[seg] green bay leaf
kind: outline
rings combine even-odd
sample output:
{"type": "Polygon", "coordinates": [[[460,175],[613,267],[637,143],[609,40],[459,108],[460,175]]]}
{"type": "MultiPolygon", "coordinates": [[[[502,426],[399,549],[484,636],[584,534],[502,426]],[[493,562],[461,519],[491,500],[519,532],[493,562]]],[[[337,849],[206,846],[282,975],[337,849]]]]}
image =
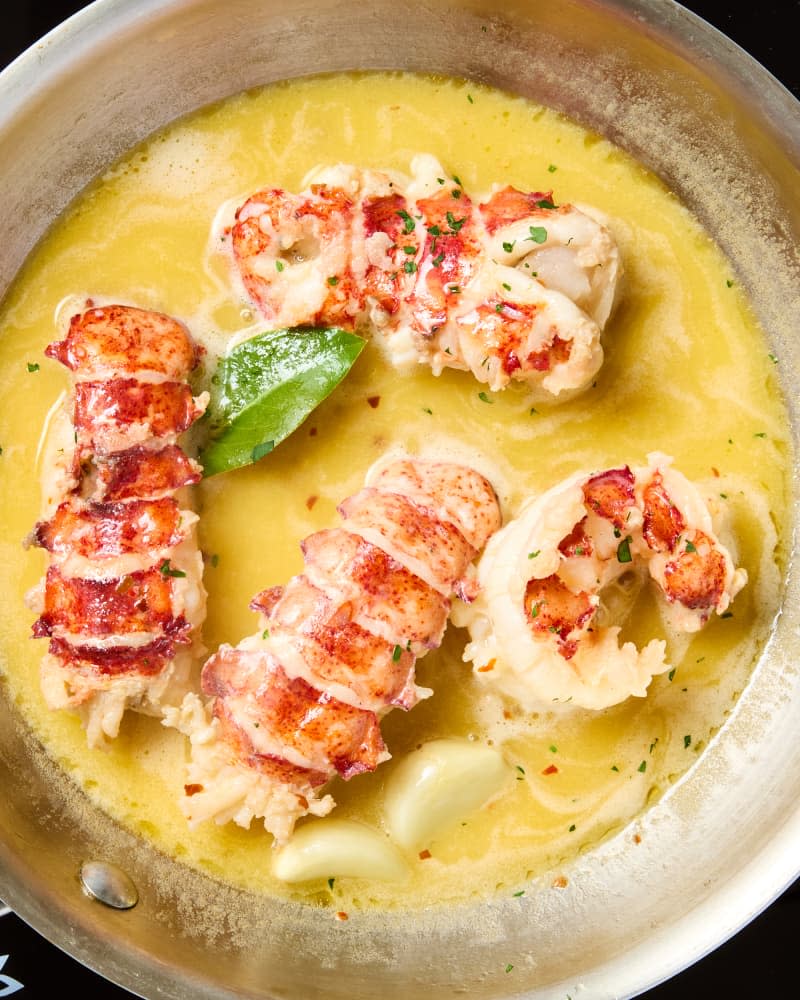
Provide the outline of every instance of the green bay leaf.
{"type": "Polygon", "coordinates": [[[259,334],[235,346],[220,362],[212,382],[208,418],[211,439],[198,456],[206,477],[247,465],[259,460],[293,432],[336,387],[350,370],[365,344],[365,340],[339,328],[290,328],[259,334]]]}

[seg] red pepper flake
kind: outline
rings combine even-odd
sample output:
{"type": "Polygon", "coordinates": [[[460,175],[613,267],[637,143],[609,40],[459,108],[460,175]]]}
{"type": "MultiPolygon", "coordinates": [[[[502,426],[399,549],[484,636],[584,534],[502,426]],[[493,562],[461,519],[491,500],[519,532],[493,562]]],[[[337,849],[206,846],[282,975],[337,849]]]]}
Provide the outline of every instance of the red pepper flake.
{"type": "Polygon", "coordinates": [[[641,836],[637,833],[633,835],[633,839],[634,843],[638,844],[641,843],[641,836]]]}
{"type": "Polygon", "coordinates": [[[187,797],[204,791],[204,786],[201,784],[194,783],[190,784],[184,784],[184,791],[187,797]]]}
{"type": "Polygon", "coordinates": [[[503,709],[503,715],[504,719],[509,720],[513,718],[513,714],[507,709],[503,709]]]}
{"type": "Polygon", "coordinates": [[[314,426],[309,429],[309,437],[313,437],[317,435],[317,428],[314,426]]]}
{"type": "Polygon", "coordinates": [[[541,772],[544,775],[550,775],[558,772],[558,768],[555,764],[551,764],[541,772]]]}
{"type": "Polygon", "coordinates": [[[419,852],[419,860],[426,860],[432,857],[431,852],[427,849],[422,850],[424,851],[419,852]]]}
{"type": "Polygon", "coordinates": [[[312,495],[307,498],[306,502],[306,506],[309,511],[313,509],[318,499],[318,495],[312,495]]]}
{"type": "Polygon", "coordinates": [[[565,876],[561,875],[554,879],[552,883],[552,887],[556,888],[565,889],[568,885],[568,880],[565,876]]]}
{"type": "Polygon", "coordinates": [[[496,662],[496,658],[493,658],[484,665],[478,668],[477,672],[488,672],[493,670],[496,662]]]}
{"type": "Polygon", "coordinates": [[[344,911],[339,911],[335,914],[335,918],[339,921],[345,921],[349,919],[348,914],[344,911]]]}
{"type": "Polygon", "coordinates": [[[376,409],[379,404],[381,399],[380,395],[375,395],[367,398],[367,401],[371,408],[376,409]]]}

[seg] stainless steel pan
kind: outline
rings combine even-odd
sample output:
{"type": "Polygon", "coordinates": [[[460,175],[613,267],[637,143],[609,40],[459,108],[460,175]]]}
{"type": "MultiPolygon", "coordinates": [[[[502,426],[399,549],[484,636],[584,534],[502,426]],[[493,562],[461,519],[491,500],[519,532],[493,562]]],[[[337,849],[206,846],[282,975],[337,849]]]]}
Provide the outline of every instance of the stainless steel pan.
{"type": "MultiPolygon", "coordinates": [[[[687,778],[647,814],[648,834],[633,853],[619,837],[574,864],[568,888],[554,894],[545,879],[523,898],[414,917],[353,915],[347,923],[221,886],[170,861],[114,824],[66,786],[5,699],[0,704],[0,895],[35,929],[86,964],[141,996],[184,998],[441,998],[464,994],[474,997],[629,997],[684,967],[725,939],[771,901],[800,872],[800,679],[798,672],[800,586],[793,562],[773,638],[732,718],[687,778]],[[77,872],[87,858],[121,863],[139,888],[139,904],[126,912],[107,908],[82,893],[77,872]],[[513,980],[503,973],[509,960],[516,966],[513,980]]],[[[357,68],[399,68],[468,76],[554,106],[620,144],[657,172],[699,216],[731,256],[778,354],[797,441],[800,362],[798,290],[800,286],[800,112],[797,102],[753,60],[671,0],[507,0],[500,9],[488,0],[365,3],[348,0],[136,0],[100,0],[28,53],[0,78],[0,217],[4,218],[0,290],[6,286],[49,223],[102,167],[155,128],[209,101],[261,83],[321,71],[357,68]]],[[[797,521],[800,483],[795,465],[793,512],[797,521]]]]}

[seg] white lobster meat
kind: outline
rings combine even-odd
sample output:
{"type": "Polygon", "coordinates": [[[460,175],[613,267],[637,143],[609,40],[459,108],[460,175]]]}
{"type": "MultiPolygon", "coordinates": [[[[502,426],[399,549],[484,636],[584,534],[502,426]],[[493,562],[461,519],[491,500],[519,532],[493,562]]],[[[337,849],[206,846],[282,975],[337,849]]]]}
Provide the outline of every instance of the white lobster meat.
{"type": "Polygon", "coordinates": [[[617,580],[632,572],[654,583],[666,621],[674,630],[691,633],[700,630],[714,613],[722,615],[748,578],[745,570],[736,568],[731,554],[715,535],[710,510],[695,486],[671,466],[671,458],[653,452],[646,467],[630,469],[628,465],[592,474],[578,473],[523,505],[519,514],[491,539],[477,566],[479,593],[474,603],[457,605],[452,616],[456,624],[468,627],[471,639],[464,654],[480,680],[532,710],[551,709],[562,704],[600,710],[634,696],[644,696],[653,676],[668,670],[665,640],[654,638],[639,650],[632,642],[619,643],[620,625],[609,623],[605,598],[617,580]]]}

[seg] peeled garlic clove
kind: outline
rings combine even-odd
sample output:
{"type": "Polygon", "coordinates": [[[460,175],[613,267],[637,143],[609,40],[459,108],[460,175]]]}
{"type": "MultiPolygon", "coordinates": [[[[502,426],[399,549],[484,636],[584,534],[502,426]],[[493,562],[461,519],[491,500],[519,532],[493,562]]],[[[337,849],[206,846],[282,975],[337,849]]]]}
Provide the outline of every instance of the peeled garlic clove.
{"type": "Polygon", "coordinates": [[[361,823],[342,819],[322,819],[304,825],[296,830],[288,844],[277,853],[273,865],[273,872],[278,879],[287,882],[299,882],[317,878],[348,876],[386,880],[400,880],[408,876],[408,865],[393,845],[381,833],[361,823]]]}
{"type": "Polygon", "coordinates": [[[387,827],[392,837],[401,847],[412,850],[429,842],[448,828],[477,810],[498,793],[510,775],[510,769],[500,753],[482,744],[452,739],[439,739],[427,743],[401,761],[392,774],[388,782],[384,807],[387,827]]]}

